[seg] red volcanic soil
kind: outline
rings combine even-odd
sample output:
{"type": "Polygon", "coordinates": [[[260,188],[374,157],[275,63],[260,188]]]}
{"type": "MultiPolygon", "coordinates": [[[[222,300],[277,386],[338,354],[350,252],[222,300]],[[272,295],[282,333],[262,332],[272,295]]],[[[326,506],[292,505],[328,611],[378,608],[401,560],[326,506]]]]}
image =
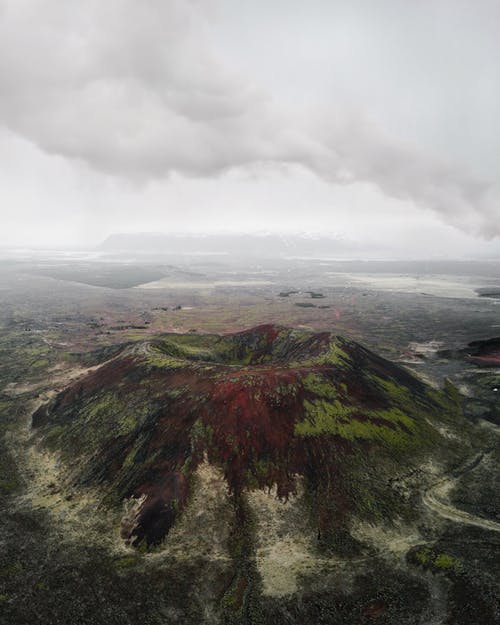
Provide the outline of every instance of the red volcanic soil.
{"type": "Polygon", "coordinates": [[[500,351],[487,356],[477,356],[471,357],[468,359],[481,365],[496,366],[500,366],[500,351]]]}
{"type": "Polygon", "coordinates": [[[480,366],[489,366],[498,367],[500,364],[500,337],[490,338],[490,339],[474,341],[468,344],[466,348],[460,349],[442,350],[437,353],[441,357],[462,359],[476,364],[480,366]]]}
{"type": "Polygon", "coordinates": [[[500,338],[493,338],[483,341],[476,341],[469,344],[469,348],[465,350],[467,354],[467,359],[483,366],[500,366],[500,338]]]}
{"type": "MultiPolygon", "coordinates": [[[[362,501],[358,480],[382,466],[368,466],[383,445],[379,440],[348,439],[327,431],[318,431],[306,436],[297,435],[296,426],[308,418],[304,405],[324,400],[324,389],[348,410],[339,422],[356,421],[410,437],[414,434],[402,423],[390,422],[381,411],[395,407],[380,380],[400,386],[414,398],[414,405],[425,405],[428,412],[442,410],[427,393],[427,387],[404,370],[352,342],[324,333],[313,334],[268,325],[222,337],[158,337],[157,344],[166,353],[175,349],[176,359],[162,361],[154,345],[132,346],[59,394],[54,401],[33,414],[33,425],[74,460],[81,457],[77,482],[83,484],[101,484],[119,500],[129,496],[144,500],[132,525],[124,528],[123,537],[134,545],[158,543],[166,536],[189,499],[194,472],[204,457],[223,471],[230,492],[238,499],[245,489],[277,487],[278,498],[285,499],[296,492],[296,477],[303,476],[319,537],[344,527],[348,516],[362,501]],[[340,345],[342,358],[329,361],[323,357],[334,343],[340,345]],[[312,378],[322,380],[318,391],[307,382],[312,378]]],[[[386,508],[386,496],[380,496],[386,508]]]]}
{"type": "Polygon", "coordinates": [[[206,402],[201,409],[203,423],[212,430],[212,443],[209,449],[209,457],[224,465],[229,487],[236,492],[241,491],[248,481],[249,472],[261,487],[277,484],[279,496],[287,497],[293,489],[292,474],[297,471],[289,465],[293,452],[294,425],[302,416],[301,408],[304,391],[300,383],[300,373],[287,369],[265,368],[259,370],[253,369],[227,374],[214,382],[206,402]],[[277,393],[277,389],[288,389],[292,387],[297,388],[297,393],[277,393]],[[256,466],[259,461],[269,461],[269,466],[264,470],[256,466]]]}

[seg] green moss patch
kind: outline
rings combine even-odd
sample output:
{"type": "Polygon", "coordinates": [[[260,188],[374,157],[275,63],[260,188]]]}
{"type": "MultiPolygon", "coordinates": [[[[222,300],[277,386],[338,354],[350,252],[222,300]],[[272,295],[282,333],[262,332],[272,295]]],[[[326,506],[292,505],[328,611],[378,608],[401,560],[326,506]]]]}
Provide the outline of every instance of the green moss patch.
{"type": "Polygon", "coordinates": [[[448,553],[438,551],[433,548],[426,546],[422,546],[412,549],[407,555],[408,561],[422,567],[435,573],[440,572],[457,573],[463,571],[463,564],[461,560],[448,553]]]}

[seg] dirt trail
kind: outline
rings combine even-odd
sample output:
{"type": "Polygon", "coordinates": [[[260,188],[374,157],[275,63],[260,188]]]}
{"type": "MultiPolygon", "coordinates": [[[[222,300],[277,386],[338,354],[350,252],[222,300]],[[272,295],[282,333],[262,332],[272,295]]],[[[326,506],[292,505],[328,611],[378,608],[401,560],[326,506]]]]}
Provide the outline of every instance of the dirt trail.
{"type": "Polygon", "coordinates": [[[474,515],[459,509],[446,502],[450,492],[460,477],[473,469],[484,460],[486,454],[481,454],[476,459],[467,465],[465,469],[455,476],[443,479],[430,487],[422,496],[423,503],[430,509],[442,517],[449,520],[459,523],[471,525],[495,532],[500,532],[500,523],[474,515]]]}

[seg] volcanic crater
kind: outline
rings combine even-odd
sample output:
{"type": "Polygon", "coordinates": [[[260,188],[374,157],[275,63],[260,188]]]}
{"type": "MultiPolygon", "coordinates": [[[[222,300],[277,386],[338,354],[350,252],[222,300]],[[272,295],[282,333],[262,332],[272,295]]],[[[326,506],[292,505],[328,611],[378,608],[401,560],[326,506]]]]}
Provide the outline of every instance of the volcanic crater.
{"type": "Polygon", "coordinates": [[[304,506],[320,545],[336,548],[348,533],[352,517],[375,521],[404,515],[408,502],[392,485],[391,478],[416,466],[448,444],[439,433],[461,419],[457,394],[451,386],[439,391],[430,387],[406,370],[382,358],[352,340],[326,332],[317,333],[264,324],[242,332],[224,335],[188,333],[159,335],[151,340],[97,351],[90,356],[100,365],[73,383],[33,414],[32,427],[39,433],[44,446],[61,454],[76,486],[99,486],[105,505],[120,506],[125,499],[136,501],[135,512],[122,526],[122,539],[135,547],[150,548],[163,542],[191,500],[197,468],[206,461],[223,474],[228,494],[234,500],[235,519],[245,522],[245,493],[257,489],[272,490],[282,502],[296,494],[299,479],[304,489],[304,506]]]}

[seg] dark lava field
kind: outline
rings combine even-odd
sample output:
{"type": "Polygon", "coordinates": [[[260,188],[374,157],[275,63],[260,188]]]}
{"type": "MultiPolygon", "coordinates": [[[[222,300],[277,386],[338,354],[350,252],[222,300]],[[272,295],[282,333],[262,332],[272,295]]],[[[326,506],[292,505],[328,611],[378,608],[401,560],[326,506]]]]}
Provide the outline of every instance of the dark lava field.
{"type": "Polygon", "coordinates": [[[493,625],[500,622],[498,595],[500,530],[499,491],[500,300],[495,296],[500,282],[498,263],[405,264],[291,260],[262,261],[195,258],[152,258],[145,260],[40,255],[11,257],[0,261],[0,623],[5,625],[276,624],[493,625]]]}

